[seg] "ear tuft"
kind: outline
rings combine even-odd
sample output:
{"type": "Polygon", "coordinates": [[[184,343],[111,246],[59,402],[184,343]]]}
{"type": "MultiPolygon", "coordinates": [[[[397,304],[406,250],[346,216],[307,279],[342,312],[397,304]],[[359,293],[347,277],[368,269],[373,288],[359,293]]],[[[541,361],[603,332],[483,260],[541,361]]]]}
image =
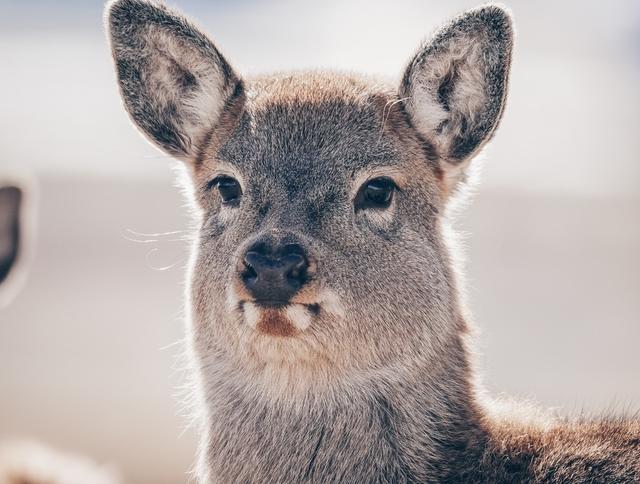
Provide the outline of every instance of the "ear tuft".
{"type": "Polygon", "coordinates": [[[501,118],[506,96],[513,40],[512,18],[504,8],[494,5],[488,5],[467,12],[457,17],[434,34],[432,38],[423,45],[406,69],[400,89],[400,97],[404,100],[407,111],[415,127],[426,140],[434,145],[445,165],[445,171],[471,158],[491,137],[501,118]]]}
{"type": "Polygon", "coordinates": [[[157,145],[170,154],[183,159],[191,159],[198,156],[198,150],[216,124],[230,99],[239,95],[242,90],[242,82],[210,40],[182,16],[157,2],[148,0],[115,0],[106,6],[106,21],[121,94],[126,108],[135,124],[157,145]]]}

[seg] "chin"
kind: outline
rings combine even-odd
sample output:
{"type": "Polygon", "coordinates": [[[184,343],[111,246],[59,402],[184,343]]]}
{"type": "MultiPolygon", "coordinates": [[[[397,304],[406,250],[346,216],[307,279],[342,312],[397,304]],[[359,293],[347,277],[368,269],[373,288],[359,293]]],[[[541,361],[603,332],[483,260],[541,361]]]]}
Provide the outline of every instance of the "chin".
{"type": "Polygon", "coordinates": [[[324,347],[317,337],[317,329],[322,323],[322,316],[317,306],[293,303],[276,305],[272,304],[263,304],[250,301],[239,302],[237,312],[239,316],[241,337],[243,341],[241,345],[245,351],[243,357],[259,365],[275,365],[316,366],[325,365],[331,360],[324,347]]]}

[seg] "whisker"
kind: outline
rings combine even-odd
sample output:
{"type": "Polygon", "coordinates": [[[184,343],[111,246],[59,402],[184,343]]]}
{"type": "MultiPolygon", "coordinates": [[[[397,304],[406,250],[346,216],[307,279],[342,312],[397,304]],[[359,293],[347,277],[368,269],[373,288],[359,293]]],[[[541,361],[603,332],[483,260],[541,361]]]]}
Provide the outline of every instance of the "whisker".
{"type": "Polygon", "coordinates": [[[171,264],[166,266],[154,267],[151,261],[150,260],[151,257],[161,251],[157,248],[153,248],[146,254],[145,259],[149,267],[153,270],[160,271],[164,271],[169,270],[177,266],[179,262],[180,261],[177,261],[171,264]]]}
{"type": "Polygon", "coordinates": [[[173,348],[180,345],[185,345],[185,339],[183,338],[175,341],[159,348],[160,351],[165,351],[173,348]]]}
{"type": "Polygon", "coordinates": [[[138,232],[132,229],[126,229],[126,232],[128,232],[133,235],[143,237],[161,237],[169,235],[173,235],[186,233],[186,231],[184,230],[180,230],[164,232],[152,233],[146,233],[138,232]]]}
{"type": "Polygon", "coordinates": [[[123,237],[127,240],[131,242],[143,244],[167,242],[173,243],[174,242],[183,242],[190,241],[189,232],[185,230],[172,231],[156,233],[143,233],[135,231],[131,229],[126,229],[124,232],[123,237]],[[178,236],[173,238],[169,238],[167,237],[178,236]]]}

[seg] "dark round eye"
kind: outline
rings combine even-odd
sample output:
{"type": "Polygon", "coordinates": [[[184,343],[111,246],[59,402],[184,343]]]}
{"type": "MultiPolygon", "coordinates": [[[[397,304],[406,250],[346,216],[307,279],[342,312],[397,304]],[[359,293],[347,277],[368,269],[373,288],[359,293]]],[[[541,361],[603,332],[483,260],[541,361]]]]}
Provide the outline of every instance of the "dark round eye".
{"type": "Polygon", "coordinates": [[[218,190],[222,199],[223,203],[232,203],[237,202],[242,194],[241,188],[239,182],[234,178],[227,176],[220,176],[209,182],[208,187],[211,188],[216,187],[218,190]]]}
{"type": "Polygon", "coordinates": [[[382,209],[390,207],[394,192],[397,188],[395,184],[391,179],[383,177],[368,180],[360,189],[355,200],[355,205],[356,209],[364,209],[373,208],[382,209]]]}

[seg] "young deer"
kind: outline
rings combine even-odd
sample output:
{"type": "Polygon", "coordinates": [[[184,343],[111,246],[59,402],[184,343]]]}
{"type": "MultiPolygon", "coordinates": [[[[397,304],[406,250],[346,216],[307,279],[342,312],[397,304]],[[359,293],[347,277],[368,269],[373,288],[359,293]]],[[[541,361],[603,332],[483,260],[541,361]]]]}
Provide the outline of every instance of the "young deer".
{"type": "Polygon", "coordinates": [[[422,46],[406,68],[399,87],[355,75],[314,71],[249,78],[240,77],[207,37],[177,13],[151,0],[116,0],[107,7],[107,25],[123,102],[134,123],[152,143],[185,163],[198,225],[189,274],[189,333],[200,412],[201,437],[198,473],[200,482],[615,482],[640,481],[640,423],[631,420],[566,421],[499,413],[482,398],[474,381],[467,343],[468,328],[447,238],[446,204],[463,183],[469,163],[493,135],[504,109],[513,40],[511,16],[499,6],[483,6],[455,18],[422,46]]]}

